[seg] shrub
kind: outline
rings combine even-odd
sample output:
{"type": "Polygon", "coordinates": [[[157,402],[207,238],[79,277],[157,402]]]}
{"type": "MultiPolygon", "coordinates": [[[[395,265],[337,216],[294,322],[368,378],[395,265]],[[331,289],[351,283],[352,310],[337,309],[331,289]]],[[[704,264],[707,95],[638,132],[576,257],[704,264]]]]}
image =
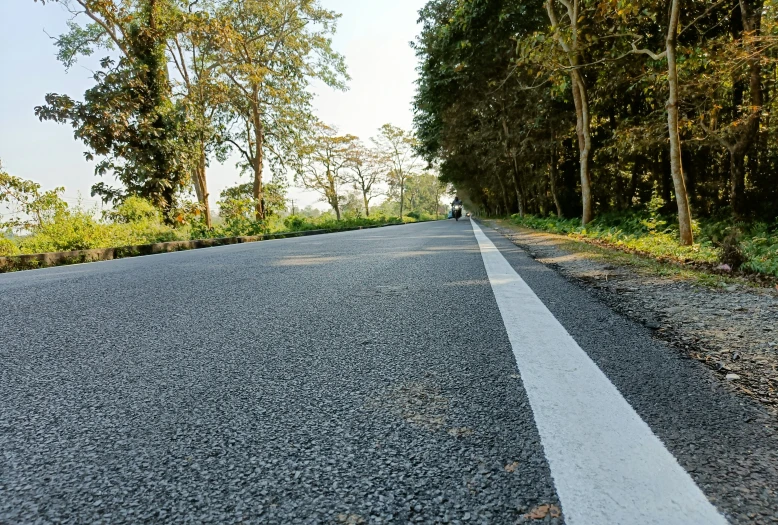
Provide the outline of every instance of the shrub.
{"type": "MultiPolygon", "coordinates": [[[[415,218],[407,217],[403,219],[377,214],[369,218],[354,214],[347,214],[339,222],[332,213],[326,213],[314,218],[293,215],[283,219],[277,214],[270,215],[265,221],[255,221],[250,213],[230,213],[217,219],[215,228],[207,229],[203,220],[194,214],[176,228],[164,223],[160,212],[150,202],[138,197],[129,197],[112,211],[103,213],[102,219],[98,219],[94,210],[87,210],[80,207],[70,208],[63,206],[39,225],[32,228],[29,234],[11,239],[0,236],[0,256],[5,255],[65,251],[137,245],[179,240],[234,236],[250,236],[276,232],[321,229],[337,230],[391,223],[416,222],[415,218]]],[[[254,212],[252,208],[241,208],[247,210],[254,212]]]]}
{"type": "Polygon", "coordinates": [[[284,219],[284,225],[288,230],[293,231],[299,231],[305,229],[308,224],[313,220],[309,219],[296,215],[290,215],[284,219]]]}
{"type": "Polygon", "coordinates": [[[106,217],[112,221],[118,223],[126,224],[143,222],[150,223],[162,223],[161,215],[158,209],[149,201],[140,197],[135,196],[131,196],[127,198],[113,211],[106,213],[106,217]]]}
{"type": "Polygon", "coordinates": [[[733,269],[739,269],[746,260],[746,257],[744,256],[741,241],[742,234],[738,228],[732,228],[729,234],[724,238],[720,248],[721,252],[720,257],[721,262],[728,265],[733,269]]]}
{"type": "Polygon", "coordinates": [[[89,249],[109,246],[111,238],[108,225],[99,222],[88,212],[78,209],[72,211],[65,209],[57,212],[52,219],[35,228],[32,235],[20,238],[19,247],[23,253],[38,253],[89,249]]]}
{"type": "Polygon", "coordinates": [[[14,242],[10,239],[4,237],[0,237],[0,256],[7,256],[18,255],[20,252],[18,248],[14,242]]]}
{"type": "Polygon", "coordinates": [[[190,234],[186,228],[175,229],[163,223],[159,211],[147,201],[131,196],[115,210],[104,214],[103,220],[97,220],[95,212],[78,207],[72,209],[65,207],[58,210],[54,215],[33,228],[29,235],[16,238],[14,242],[20,253],[38,253],[116,247],[188,239],[190,234]]]}

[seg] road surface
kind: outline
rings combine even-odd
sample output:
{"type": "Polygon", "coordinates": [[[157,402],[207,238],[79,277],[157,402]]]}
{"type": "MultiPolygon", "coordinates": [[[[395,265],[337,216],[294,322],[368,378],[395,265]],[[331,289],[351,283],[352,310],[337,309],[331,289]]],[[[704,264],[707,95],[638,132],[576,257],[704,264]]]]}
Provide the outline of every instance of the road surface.
{"type": "Polygon", "coordinates": [[[651,524],[778,523],[778,445],[774,421],[761,407],[730,391],[705,368],[651,337],[650,331],[623,318],[492,231],[468,221],[444,221],[207,249],[0,275],[0,523],[490,523],[651,524]]]}

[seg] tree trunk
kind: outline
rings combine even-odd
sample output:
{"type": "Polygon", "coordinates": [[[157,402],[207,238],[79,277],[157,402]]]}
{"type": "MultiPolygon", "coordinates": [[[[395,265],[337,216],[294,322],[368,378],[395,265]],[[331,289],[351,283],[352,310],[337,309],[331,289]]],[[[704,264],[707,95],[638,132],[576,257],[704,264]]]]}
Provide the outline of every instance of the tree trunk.
{"type": "Polygon", "coordinates": [[[199,156],[195,173],[195,177],[194,184],[198,202],[202,205],[205,217],[206,227],[211,230],[212,224],[209,200],[209,194],[207,188],[206,171],[207,167],[207,163],[204,145],[201,142],[199,156]]]}
{"type": "Polygon", "coordinates": [[[588,224],[593,218],[592,206],[590,168],[589,166],[591,147],[590,116],[588,102],[588,94],[583,79],[578,70],[572,70],[571,74],[574,103],[577,119],[576,126],[579,148],[579,159],[582,201],[582,225],[588,224]]]}
{"type": "Polygon", "coordinates": [[[551,155],[550,153],[549,172],[550,188],[553,200],[555,205],[558,219],[562,217],[562,210],[557,191],[556,183],[558,170],[557,163],[557,152],[556,137],[554,132],[552,129],[551,155]]]}
{"type": "Polygon", "coordinates": [[[680,135],[678,127],[679,123],[678,98],[678,83],[676,57],[676,45],[678,24],[680,13],[680,0],[672,0],[670,20],[666,41],[666,47],[668,66],[668,77],[669,95],[667,106],[671,173],[678,211],[680,241],[682,245],[693,245],[693,235],[691,221],[691,214],[682,167],[680,135]]]}
{"type": "Polygon", "coordinates": [[[503,115],[502,120],[502,124],[504,136],[503,144],[504,144],[505,153],[511,160],[513,179],[517,202],[517,211],[522,219],[524,216],[524,210],[521,185],[519,181],[518,166],[516,154],[512,147],[510,130],[507,124],[506,118],[503,115]]]}
{"type": "Polygon", "coordinates": [[[518,212],[520,217],[524,219],[525,211],[523,197],[523,193],[520,181],[518,167],[518,163],[516,157],[515,152],[511,152],[513,171],[513,178],[515,190],[517,198],[518,212]]]}
{"type": "Polygon", "coordinates": [[[404,203],[404,181],[405,183],[404,177],[401,176],[400,181],[400,211],[399,215],[401,220],[402,220],[404,207],[403,209],[404,203]]]}
{"type": "Polygon", "coordinates": [[[262,177],[263,175],[263,142],[264,140],[263,127],[259,113],[259,110],[255,108],[253,117],[254,121],[255,143],[254,166],[253,164],[254,177],[252,195],[255,201],[255,220],[262,221],[265,217],[263,187],[262,177]]]}
{"type": "Polygon", "coordinates": [[[162,210],[164,222],[170,225],[175,225],[176,221],[175,220],[173,205],[175,196],[175,188],[172,186],[165,187],[160,193],[162,198],[162,210]]]}
{"type": "Polygon", "coordinates": [[[730,200],[733,214],[737,218],[741,218],[745,212],[745,151],[737,146],[730,149],[730,200]]]}
{"type": "Polygon", "coordinates": [[[363,195],[363,200],[365,211],[366,217],[369,217],[369,203],[367,195],[367,191],[364,190],[362,191],[363,195]]]}
{"type": "Polygon", "coordinates": [[[203,200],[205,220],[207,229],[210,230],[212,229],[212,216],[209,199],[210,195],[207,189],[206,172],[205,164],[203,165],[201,177],[202,185],[204,196],[204,200],[203,200]]]}
{"type": "Polygon", "coordinates": [[[547,0],[545,6],[554,31],[554,37],[567,56],[571,67],[570,74],[576,117],[576,130],[579,146],[579,159],[582,197],[582,224],[586,224],[592,220],[593,216],[592,210],[591,183],[589,164],[592,146],[590,129],[591,121],[589,110],[588,94],[584,80],[580,70],[579,26],[578,25],[582,18],[578,1],[569,2],[560,2],[567,8],[567,15],[570,25],[570,42],[568,43],[562,35],[559,28],[559,22],[553,0],[547,0]]]}
{"type": "Polygon", "coordinates": [[[498,174],[496,177],[498,181],[501,188],[501,193],[506,214],[508,214],[510,209],[507,196],[506,188],[501,176],[498,174]]]}

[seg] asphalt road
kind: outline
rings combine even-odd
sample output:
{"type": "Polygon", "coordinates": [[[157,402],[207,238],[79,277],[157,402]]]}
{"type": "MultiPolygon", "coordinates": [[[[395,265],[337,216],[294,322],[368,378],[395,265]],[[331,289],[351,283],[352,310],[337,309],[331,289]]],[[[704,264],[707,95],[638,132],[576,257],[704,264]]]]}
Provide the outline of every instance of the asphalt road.
{"type": "MultiPolygon", "coordinates": [[[[487,276],[482,250],[469,222],[446,221],[216,248],[0,275],[0,523],[407,523],[518,523],[546,514],[543,522],[564,523],[565,516],[555,517],[557,508],[575,510],[567,480],[545,429],[529,370],[519,363],[513,323],[504,324],[505,304],[496,300],[499,287],[487,276]]],[[[530,258],[498,234],[484,230],[495,246],[592,364],[679,467],[679,472],[731,523],[778,523],[778,444],[774,421],[757,405],[730,391],[704,368],[651,337],[650,331],[617,315],[586,292],[530,258]]],[[[656,517],[660,523],[696,523],[693,516],[668,514],[656,517]]],[[[635,503],[629,498],[612,501],[615,516],[635,503]]],[[[555,430],[563,439],[581,433],[575,424],[555,430]]],[[[603,409],[603,422],[617,417],[603,409]]],[[[560,362],[560,378],[571,376],[560,362]]]]}

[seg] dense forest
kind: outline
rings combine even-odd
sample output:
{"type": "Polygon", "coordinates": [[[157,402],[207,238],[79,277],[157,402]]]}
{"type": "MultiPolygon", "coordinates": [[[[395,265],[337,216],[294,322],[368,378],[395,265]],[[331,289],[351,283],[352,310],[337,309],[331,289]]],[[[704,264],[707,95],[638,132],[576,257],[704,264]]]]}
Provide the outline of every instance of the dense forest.
{"type": "Polygon", "coordinates": [[[663,214],[674,217],[681,244],[690,244],[696,218],[774,222],[778,216],[778,120],[770,118],[777,107],[778,9],[772,0],[660,1],[606,0],[430,0],[419,14],[423,29],[414,46],[420,60],[415,122],[422,156],[440,164],[441,179],[454,185],[472,208],[491,215],[516,214],[581,218],[584,225],[600,217],[644,209],[657,204],[663,214]]]}

